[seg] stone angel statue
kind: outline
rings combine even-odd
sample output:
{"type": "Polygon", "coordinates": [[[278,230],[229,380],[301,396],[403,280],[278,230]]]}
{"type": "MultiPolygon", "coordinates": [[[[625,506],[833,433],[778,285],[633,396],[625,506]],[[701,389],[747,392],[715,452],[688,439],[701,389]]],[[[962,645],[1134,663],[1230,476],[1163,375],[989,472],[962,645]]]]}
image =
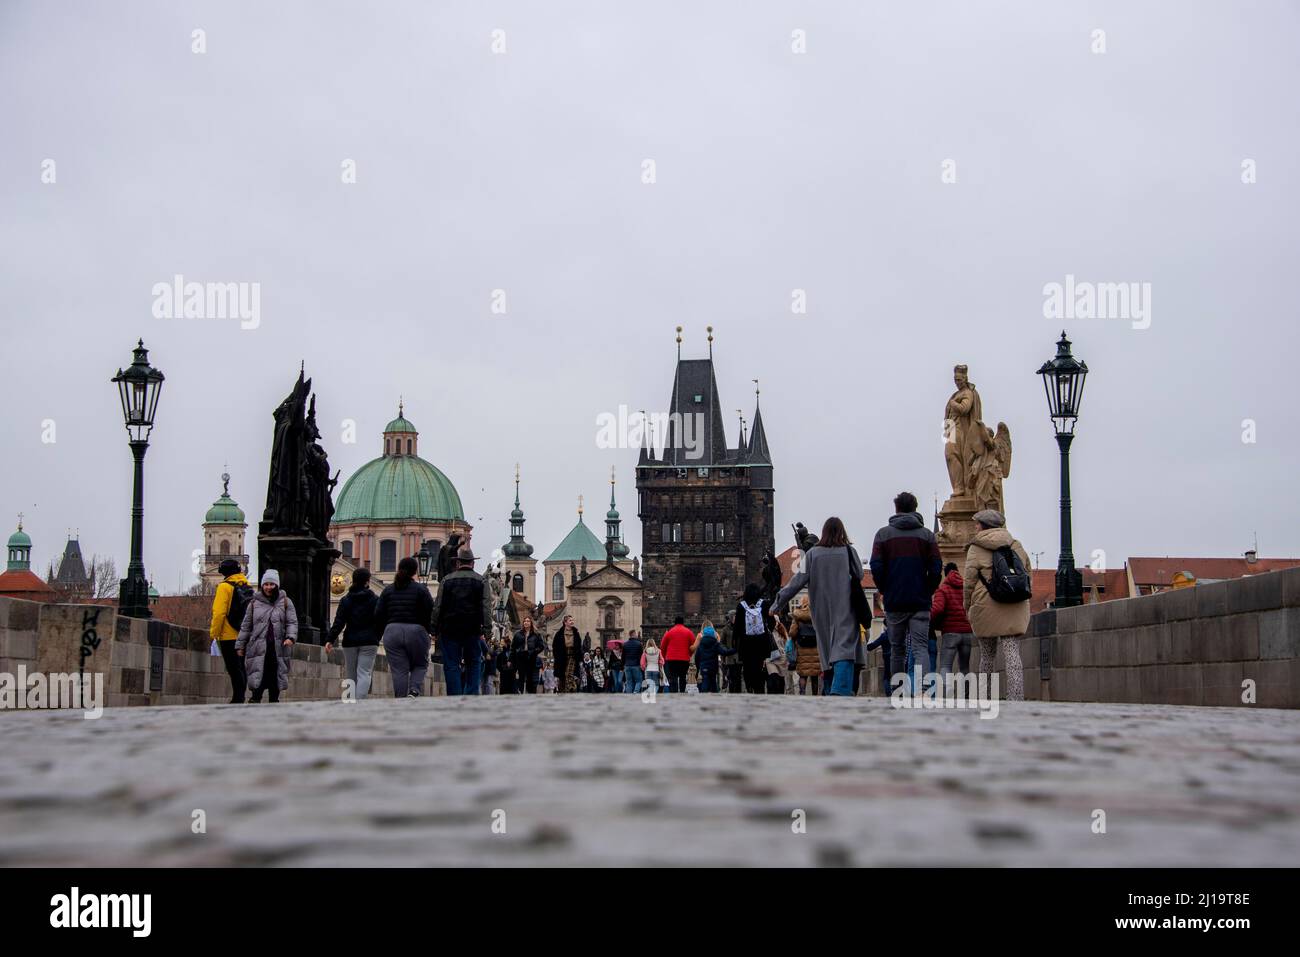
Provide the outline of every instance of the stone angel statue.
{"type": "Polygon", "coordinates": [[[993,509],[1005,515],[1003,480],[1009,476],[1012,456],[1012,444],[1009,430],[1005,422],[999,422],[996,432],[982,423],[974,431],[972,444],[974,453],[974,484],[973,493],[976,500],[976,510],[993,509]]]}

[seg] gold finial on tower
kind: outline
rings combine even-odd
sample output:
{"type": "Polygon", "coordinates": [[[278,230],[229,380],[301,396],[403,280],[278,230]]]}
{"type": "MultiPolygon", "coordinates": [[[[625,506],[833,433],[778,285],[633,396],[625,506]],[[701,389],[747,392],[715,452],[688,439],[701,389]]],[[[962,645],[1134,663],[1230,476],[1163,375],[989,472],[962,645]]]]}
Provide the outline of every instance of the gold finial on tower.
{"type": "Polygon", "coordinates": [[[583,496],[580,494],[578,497],[578,512],[579,520],[582,521],[583,511],[583,496]]]}
{"type": "Polygon", "coordinates": [[[710,325],[706,327],[710,360],[712,358],[713,332],[713,327],[710,325]]]}

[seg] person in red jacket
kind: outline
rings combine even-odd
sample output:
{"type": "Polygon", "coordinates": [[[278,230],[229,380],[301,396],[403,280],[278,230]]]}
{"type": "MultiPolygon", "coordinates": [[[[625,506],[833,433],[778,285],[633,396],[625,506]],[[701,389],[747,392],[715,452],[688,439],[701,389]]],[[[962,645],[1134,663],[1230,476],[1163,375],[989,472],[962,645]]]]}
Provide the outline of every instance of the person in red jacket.
{"type": "Polygon", "coordinates": [[[965,612],[963,602],[963,590],[964,582],[956,564],[949,562],[944,569],[945,577],[932,597],[931,612],[932,626],[941,634],[940,663],[939,672],[941,676],[951,673],[955,656],[959,661],[959,672],[964,674],[969,671],[972,642],[972,627],[965,612]]]}
{"type": "Polygon", "coordinates": [[[665,634],[661,643],[661,650],[669,682],[669,692],[685,693],[687,675],[691,658],[691,647],[695,637],[693,632],[685,626],[683,616],[679,615],[674,618],[675,624],[665,634]]]}

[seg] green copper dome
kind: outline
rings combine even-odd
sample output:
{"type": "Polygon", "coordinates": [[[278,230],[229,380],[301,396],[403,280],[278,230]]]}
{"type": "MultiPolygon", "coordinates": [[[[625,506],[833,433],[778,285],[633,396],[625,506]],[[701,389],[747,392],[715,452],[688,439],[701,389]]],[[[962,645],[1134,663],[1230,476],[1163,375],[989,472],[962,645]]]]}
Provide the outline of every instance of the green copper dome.
{"type": "Polygon", "coordinates": [[[226,472],[221,476],[223,483],[223,491],[221,495],[207,512],[204,520],[204,524],[233,525],[245,525],[245,514],[229,494],[229,487],[230,475],[226,472]]]}
{"type": "Polygon", "coordinates": [[[578,523],[548,557],[546,562],[561,561],[581,561],[584,557],[590,562],[604,562],[606,555],[605,546],[591,531],[580,518],[578,523]]]}
{"type": "Polygon", "coordinates": [[[384,433],[417,433],[418,431],[414,425],[401,414],[399,412],[399,417],[389,422],[384,429],[384,433]]]}
{"type": "Polygon", "coordinates": [[[30,548],[32,544],[31,538],[20,528],[10,536],[7,544],[9,548],[30,548]]]}
{"type": "Polygon", "coordinates": [[[223,494],[212,506],[205,515],[205,524],[217,524],[240,525],[246,524],[245,514],[228,494],[223,494]]]}
{"type": "MultiPolygon", "coordinates": [[[[455,488],[443,473],[430,463],[414,455],[389,455],[370,461],[349,478],[338,495],[332,524],[359,522],[377,522],[410,519],[424,521],[464,521],[461,499],[455,488]]],[[[395,431],[391,422],[386,431],[395,431]]]]}

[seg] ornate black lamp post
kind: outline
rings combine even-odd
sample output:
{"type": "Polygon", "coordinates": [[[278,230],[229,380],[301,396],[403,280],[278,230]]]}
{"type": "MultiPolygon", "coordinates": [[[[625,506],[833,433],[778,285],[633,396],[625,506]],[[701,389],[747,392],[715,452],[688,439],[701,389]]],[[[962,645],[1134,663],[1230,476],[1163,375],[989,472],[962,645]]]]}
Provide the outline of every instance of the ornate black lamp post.
{"type": "Polygon", "coordinates": [[[1042,375],[1061,457],[1061,547],[1056,578],[1055,607],[1068,607],[1082,604],[1082,576],[1075,566],[1072,547],[1071,509],[1069,474],[1069,452],[1079,411],[1084,383],[1088,370],[1086,364],[1072,356],[1070,342],[1063,331],[1057,345],[1057,356],[1042,365],[1037,374],[1042,375]]]}
{"type": "Polygon", "coordinates": [[[119,612],[127,617],[150,618],[149,586],[142,559],[143,497],[143,462],[154,420],[157,403],[164,377],[162,372],[149,366],[147,351],[141,339],[133,352],[133,362],[124,372],[121,368],[112,380],[118,386],[129,443],[134,459],[134,487],[133,496],[131,554],[126,577],[120,583],[119,612]]]}
{"type": "Polygon", "coordinates": [[[419,571],[419,577],[422,582],[428,580],[429,571],[431,560],[431,555],[425,542],[421,547],[417,555],[417,559],[419,571]]]}

